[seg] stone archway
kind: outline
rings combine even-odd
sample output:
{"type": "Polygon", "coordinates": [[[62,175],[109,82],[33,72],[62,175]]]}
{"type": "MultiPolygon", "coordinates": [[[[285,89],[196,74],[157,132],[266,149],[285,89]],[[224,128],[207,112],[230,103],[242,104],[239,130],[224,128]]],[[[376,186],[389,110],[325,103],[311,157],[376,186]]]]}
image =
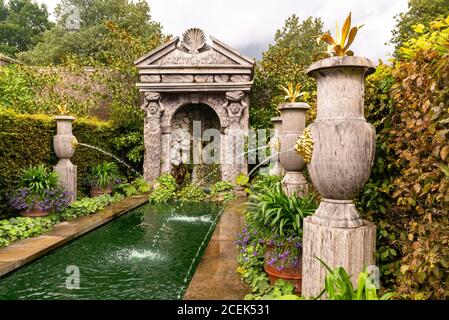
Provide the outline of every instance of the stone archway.
{"type": "Polygon", "coordinates": [[[146,112],[145,125],[145,148],[144,171],[145,179],[151,182],[162,173],[170,172],[172,167],[171,146],[173,131],[177,129],[173,125],[172,120],[180,110],[188,110],[193,106],[203,105],[214,111],[219,121],[221,147],[220,154],[221,175],[223,180],[233,182],[238,174],[247,172],[247,166],[244,159],[239,159],[237,155],[243,143],[244,136],[248,130],[249,106],[249,93],[252,83],[253,67],[254,61],[240,54],[215,38],[210,37],[211,45],[207,44],[205,34],[200,29],[189,29],[183,35],[182,42],[176,37],[152,51],[135,62],[138,67],[141,81],[137,85],[140,91],[144,93],[144,102],[141,108],[146,112]]]}
{"type": "Polygon", "coordinates": [[[182,165],[187,166],[191,178],[191,182],[197,185],[209,185],[216,181],[217,176],[221,177],[220,171],[221,155],[221,126],[219,117],[213,109],[205,104],[191,104],[181,105],[172,116],[170,123],[171,131],[170,149],[169,154],[173,174],[173,169],[182,165]]]}

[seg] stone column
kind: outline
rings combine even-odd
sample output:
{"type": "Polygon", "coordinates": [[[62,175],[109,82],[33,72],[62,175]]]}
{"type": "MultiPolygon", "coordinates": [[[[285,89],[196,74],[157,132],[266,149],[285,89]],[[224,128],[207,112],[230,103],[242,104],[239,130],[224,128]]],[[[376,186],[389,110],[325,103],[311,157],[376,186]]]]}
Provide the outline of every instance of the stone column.
{"type": "Polygon", "coordinates": [[[76,201],[77,191],[77,166],[72,163],[70,159],[75,152],[76,140],[72,133],[72,122],[76,119],[71,116],[56,116],[55,118],[57,125],[57,133],[54,137],[54,150],[59,160],[57,164],[54,167],[55,172],[57,172],[59,178],[59,182],[66,192],[70,192],[70,198],[71,202],[76,201]]]}
{"type": "Polygon", "coordinates": [[[304,158],[296,153],[295,148],[295,144],[299,135],[301,135],[305,127],[305,113],[309,108],[309,104],[296,102],[294,103],[285,103],[280,106],[279,109],[281,113],[282,124],[281,131],[279,134],[280,144],[280,152],[279,157],[282,167],[285,169],[286,173],[282,181],[282,187],[285,193],[290,196],[294,194],[301,196],[308,194],[308,183],[301,171],[305,166],[304,158]]]}
{"type": "Polygon", "coordinates": [[[248,106],[244,99],[244,91],[231,91],[226,93],[227,102],[222,107],[226,109],[228,118],[228,125],[225,130],[221,140],[222,144],[221,158],[222,160],[221,167],[223,180],[235,184],[236,177],[242,172],[242,168],[245,164],[244,149],[244,137],[246,130],[242,128],[241,121],[244,111],[248,106]]]}
{"type": "Polygon", "coordinates": [[[298,140],[297,149],[309,163],[308,169],[312,182],[322,198],[319,207],[313,216],[304,219],[303,249],[303,292],[305,296],[316,296],[324,287],[325,270],[315,256],[321,259],[332,268],[343,266],[351,276],[352,281],[355,286],[358,275],[366,266],[375,264],[375,241],[376,229],[375,225],[360,218],[354,202],[369,177],[375,154],[375,128],[364,119],[364,77],[374,71],[374,65],[370,60],[359,57],[334,57],[313,63],[308,70],[308,74],[317,80],[318,103],[316,121],[304,130],[304,135],[298,140]]]}
{"type": "Polygon", "coordinates": [[[270,170],[270,175],[275,176],[281,176],[285,174],[285,171],[281,165],[279,161],[279,156],[278,154],[280,150],[278,150],[276,145],[280,146],[279,135],[280,132],[282,128],[282,121],[281,117],[275,117],[271,119],[271,121],[274,126],[274,134],[270,142],[271,156],[273,156],[274,157],[270,160],[273,164],[273,166],[270,170]]]}
{"type": "Polygon", "coordinates": [[[146,181],[151,182],[161,175],[161,171],[162,149],[161,150],[162,141],[161,118],[164,111],[164,108],[160,101],[160,94],[156,92],[145,92],[144,103],[141,107],[146,113],[144,125],[144,177],[146,181]]]}

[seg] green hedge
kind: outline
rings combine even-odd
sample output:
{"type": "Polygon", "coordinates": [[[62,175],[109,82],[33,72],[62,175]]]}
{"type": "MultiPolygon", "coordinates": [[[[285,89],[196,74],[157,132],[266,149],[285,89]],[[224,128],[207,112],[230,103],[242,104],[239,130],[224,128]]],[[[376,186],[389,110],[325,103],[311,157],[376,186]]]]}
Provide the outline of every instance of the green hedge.
{"type": "MultiPolygon", "coordinates": [[[[0,109],[0,207],[6,203],[5,193],[13,188],[21,168],[42,163],[52,166],[58,162],[53,150],[53,138],[56,133],[56,124],[51,116],[39,114],[20,114],[7,109],[0,109]]],[[[112,150],[112,140],[116,135],[116,129],[108,122],[102,122],[89,119],[77,118],[74,123],[73,132],[79,142],[91,144],[108,151],[112,150]]],[[[79,145],[71,162],[78,166],[78,178],[79,190],[83,191],[82,186],[85,176],[90,167],[104,161],[111,161],[110,157],[99,152],[79,145]]]]}

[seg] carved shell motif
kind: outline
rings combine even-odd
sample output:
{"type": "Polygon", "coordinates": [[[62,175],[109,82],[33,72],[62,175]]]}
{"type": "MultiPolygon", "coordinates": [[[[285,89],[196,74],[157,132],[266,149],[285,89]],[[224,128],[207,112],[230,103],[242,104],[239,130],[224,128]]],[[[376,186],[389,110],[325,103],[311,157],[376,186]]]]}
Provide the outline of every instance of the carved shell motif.
{"type": "Polygon", "coordinates": [[[198,53],[201,48],[203,48],[206,42],[206,38],[204,33],[201,29],[197,28],[193,28],[189,29],[183,33],[183,45],[189,52],[190,53],[198,53]]]}

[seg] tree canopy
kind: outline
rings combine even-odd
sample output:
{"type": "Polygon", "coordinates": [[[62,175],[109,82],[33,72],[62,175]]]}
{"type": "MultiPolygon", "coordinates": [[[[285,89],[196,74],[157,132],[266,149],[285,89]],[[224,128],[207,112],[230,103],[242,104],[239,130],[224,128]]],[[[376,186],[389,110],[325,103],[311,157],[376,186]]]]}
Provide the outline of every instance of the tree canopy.
{"type": "Polygon", "coordinates": [[[40,5],[30,0],[11,0],[6,4],[4,0],[0,0],[0,52],[14,57],[17,53],[31,49],[40,39],[44,31],[51,28],[52,24],[48,19],[48,13],[46,5],[40,5]]]}
{"type": "Polygon", "coordinates": [[[395,28],[392,32],[393,36],[390,42],[395,45],[396,55],[398,49],[408,40],[412,38],[415,34],[412,28],[413,25],[420,24],[426,25],[437,18],[446,18],[449,14],[449,0],[409,0],[408,5],[408,11],[403,13],[398,14],[395,18],[397,23],[395,28]]]}
{"type": "Polygon", "coordinates": [[[139,38],[142,43],[159,43],[162,37],[160,24],[151,20],[150,8],[147,2],[143,0],[134,1],[126,0],[62,0],[55,10],[57,21],[56,27],[44,33],[42,41],[33,49],[20,55],[21,59],[29,63],[38,65],[55,64],[61,63],[66,56],[73,55],[103,63],[109,63],[111,45],[111,37],[115,36],[111,28],[125,31],[130,37],[139,38]],[[79,8],[79,17],[75,17],[79,24],[79,31],[67,28],[68,19],[72,18],[74,13],[73,6],[79,8]]]}
{"type": "Polygon", "coordinates": [[[279,88],[280,84],[285,86],[288,82],[297,83],[301,83],[303,90],[309,93],[302,99],[307,100],[312,98],[314,90],[314,82],[304,72],[307,67],[313,60],[314,55],[325,49],[323,45],[318,45],[316,41],[317,37],[323,33],[323,21],[319,18],[314,18],[310,17],[302,21],[294,14],[286,20],[282,29],[278,29],[275,34],[275,43],[269,46],[268,50],[264,52],[262,60],[256,65],[255,75],[251,99],[251,123],[254,127],[261,128],[266,128],[271,126],[271,117],[277,116],[277,108],[283,100],[283,93],[279,88]]]}

